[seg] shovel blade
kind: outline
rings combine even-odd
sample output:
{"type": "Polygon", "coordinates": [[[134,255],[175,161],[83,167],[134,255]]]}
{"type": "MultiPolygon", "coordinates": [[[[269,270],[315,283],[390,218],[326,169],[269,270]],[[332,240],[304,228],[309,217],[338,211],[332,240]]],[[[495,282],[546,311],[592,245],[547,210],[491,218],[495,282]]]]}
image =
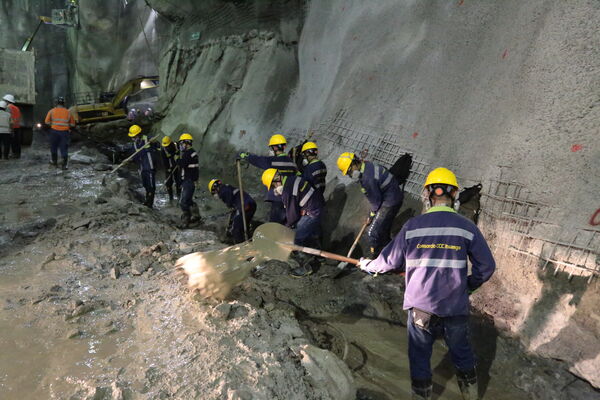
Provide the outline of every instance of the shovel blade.
{"type": "Polygon", "coordinates": [[[266,223],[257,227],[253,235],[252,241],[254,249],[256,252],[266,259],[273,259],[283,261],[287,261],[292,251],[287,245],[293,245],[295,234],[293,230],[277,223],[266,223]]]}

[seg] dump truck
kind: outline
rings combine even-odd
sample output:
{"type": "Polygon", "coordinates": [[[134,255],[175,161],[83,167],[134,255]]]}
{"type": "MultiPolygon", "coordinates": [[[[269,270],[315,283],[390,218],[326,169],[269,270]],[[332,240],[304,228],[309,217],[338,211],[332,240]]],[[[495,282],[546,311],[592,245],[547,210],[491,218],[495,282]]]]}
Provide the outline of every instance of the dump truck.
{"type": "Polygon", "coordinates": [[[36,99],[35,82],[35,53],[32,51],[25,51],[6,49],[0,48],[0,98],[6,94],[13,94],[15,97],[16,105],[20,108],[22,115],[22,144],[27,145],[31,144],[33,135],[34,113],[34,107],[36,99]]]}
{"type": "Polygon", "coordinates": [[[129,80],[124,84],[114,93],[108,92],[101,93],[96,96],[88,94],[73,94],[76,105],[72,109],[79,124],[83,124],[95,122],[102,122],[119,119],[127,117],[129,110],[128,103],[137,104],[143,100],[150,100],[156,97],[159,81],[159,76],[143,76],[129,80]]]}

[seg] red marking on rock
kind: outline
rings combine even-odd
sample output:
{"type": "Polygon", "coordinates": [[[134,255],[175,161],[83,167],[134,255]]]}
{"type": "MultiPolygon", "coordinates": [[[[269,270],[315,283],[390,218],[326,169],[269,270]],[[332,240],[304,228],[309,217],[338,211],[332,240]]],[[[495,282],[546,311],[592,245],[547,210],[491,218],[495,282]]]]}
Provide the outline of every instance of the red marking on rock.
{"type": "Polygon", "coordinates": [[[571,152],[575,152],[579,151],[583,149],[583,146],[579,144],[575,144],[571,146],[571,152]]]}
{"type": "Polygon", "coordinates": [[[600,208],[595,211],[595,212],[592,216],[589,222],[589,224],[593,226],[597,226],[600,225],[600,208]]]}
{"type": "Polygon", "coordinates": [[[412,138],[418,138],[416,137],[420,134],[418,132],[414,132],[412,135],[412,138]]]}
{"type": "Polygon", "coordinates": [[[371,81],[375,78],[373,76],[369,76],[368,79],[370,81],[371,81]]]}
{"type": "Polygon", "coordinates": [[[464,0],[460,0],[458,4],[458,6],[460,6],[464,4],[464,0]]]}
{"type": "Polygon", "coordinates": [[[503,53],[502,54],[502,59],[505,59],[507,57],[508,53],[508,49],[505,49],[503,53]]]}

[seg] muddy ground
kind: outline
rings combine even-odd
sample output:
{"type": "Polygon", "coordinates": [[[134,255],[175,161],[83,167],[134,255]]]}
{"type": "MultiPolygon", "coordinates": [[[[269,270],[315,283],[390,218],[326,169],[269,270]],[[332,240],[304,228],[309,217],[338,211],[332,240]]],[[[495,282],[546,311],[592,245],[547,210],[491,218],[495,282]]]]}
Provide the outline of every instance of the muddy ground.
{"type": "MultiPolygon", "coordinates": [[[[397,275],[371,277],[354,270],[336,280],[337,267],[325,263],[316,274],[300,280],[288,276],[288,264],[272,260],[259,266],[225,301],[204,300],[191,295],[173,272],[173,264],[182,255],[226,246],[220,240],[226,218],[216,202],[198,197],[206,221],[193,229],[177,230],[178,212],[159,184],[156,209],[150,210],[139,204],[140,187],[134,169],[103,181],[109,160],[92,148],[80,146],[68,172],[47,167],[47,150],[41,146],[25,150],[23,158],[0,163],[0,333],[0,398],[5,399],[300,399],[409,399],[409,391],[405,315],[402,309],[403,280],[397,275]]],[[[488,399],[595,399],[600,397],[589,385],[570,374],[560,362],[536,358],[525,354],[513,339],[503,337],[484,317],[473,317],[473,338],[479,359],[480,393],[488,399]]],[[[459,399],[458,389],[443,343],[437,343],[432,362],[435,372],[434,398],[459,399]]]]}

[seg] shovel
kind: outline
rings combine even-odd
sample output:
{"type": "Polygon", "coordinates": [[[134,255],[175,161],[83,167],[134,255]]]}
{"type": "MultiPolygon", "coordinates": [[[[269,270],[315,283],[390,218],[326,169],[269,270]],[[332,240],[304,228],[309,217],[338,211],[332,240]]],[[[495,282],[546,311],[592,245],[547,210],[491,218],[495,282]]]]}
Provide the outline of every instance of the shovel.
{"type": "Polygon", "coordinates": [[[148,147],[150,143],[151,143],[158,138],[159,134],[149,139],[145,146],[143,146],[128,157],[123,161],[116,167],[109,172],[104,176],[102,181],[102,185],[106,185],[106,178],[118,170],[130,161],[140,152],[148,147]]]}
{"type": "Polygon", "coordinates": [[[223,299],[229,294],[232,289],[246,279],[252,269],[267,260],[274,260],[287,261],[292,251],[298,251],[322,257],[350,263],[357,265],[359,260],[354,259],[316,249],[309,248],[293,244],[295,234],[293,230],[276,223],[266,223],[256,228],[251,241],[218,250],[192,253],[178,259],[175,266],[178,272],[187,277],[188,287],[193,291],[199,292],[201,296],[223,299]]]}
{"type": "Polygon", "coordinates": [[[247,242],[248,238],[248,230],[245,211],[244,197],[244,193],[242,183],[242,178],[240,160],[236,160],[236,164],[238,177],[239,187],[240,198],[242,218],[243,218],[244,232],[244,237],[247,242]]]}
{"type": "MultiPolygon", "coordinates": [[[[364,233],[364,232],[369,224],[369,223],[368,219],[362,226],[353,243],[350,249],[347,254],[347,257],[351,257],[352,254],[361,238],[364,233]]],[[[348,264],[347,262],[341,262],[337,265],[337,269],[344,270],[348,264]]]]}

